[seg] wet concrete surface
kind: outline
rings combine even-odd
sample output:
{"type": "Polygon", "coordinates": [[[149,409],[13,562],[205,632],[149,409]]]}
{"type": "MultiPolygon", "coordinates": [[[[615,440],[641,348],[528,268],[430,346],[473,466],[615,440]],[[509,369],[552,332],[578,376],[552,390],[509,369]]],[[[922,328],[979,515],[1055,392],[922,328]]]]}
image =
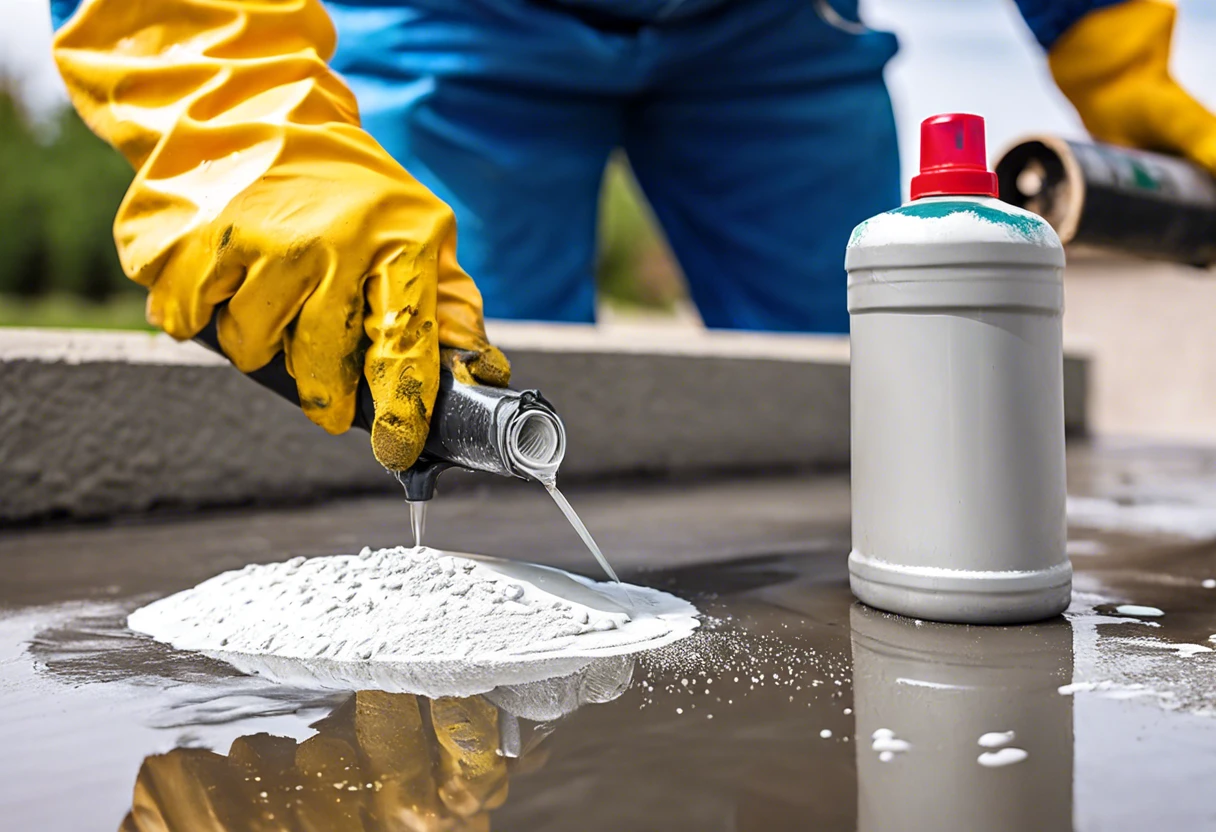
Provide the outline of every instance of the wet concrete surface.
{"type": "MultiPolygon", "coordinates": [[[[1208,542],[1205,521],[1216,527],[1216,485],[1207,453],[1132,446],[1071,449],[1070,476],[1081,522],[1069,533],[1077,575],[1073,605],[1065,617],[1033,626],[990,628],[940,625],[881,614],[853,602],[847,587],[848,497],[844,478],[800,476],[571,490],[570,497],[626,580],[662,588],[693,600],[706,616],[702,628],[688,640],[652,653],[595,663],[574,676],[458,699],[297,689],[238,674],[221,662],[164,647],[125,630],[125,615],[141,604],[239,565],[402,543],[410,534],[402,503],[377,497],[294,509],[167,517],[124,525],[30,529],[0,533],[0,737],[0,829],[160,829],[899,830],[1216,829],[1216,543],[1208,542]]],[[[524,487],[461,494],[433,504],[427,542],[447,548],[523,558],[594,574],[595,565],[540,491],[524,487]]]]}

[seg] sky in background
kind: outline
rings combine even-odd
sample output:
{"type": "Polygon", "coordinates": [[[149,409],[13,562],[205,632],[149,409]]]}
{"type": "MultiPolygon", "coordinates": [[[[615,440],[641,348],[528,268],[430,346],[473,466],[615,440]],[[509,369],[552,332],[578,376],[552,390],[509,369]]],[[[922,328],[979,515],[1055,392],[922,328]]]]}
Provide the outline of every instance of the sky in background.
{"type": "MultiPolygon", "coordinates": [[[[886,70],[901,134],[901,152],[905,181],[912,175],[917,159],[918,121],[939,112],[964,111],[980,113],[987,118],[990,156],[1025,133],[1048,131],[1075,138],[1086,135],[1071,108],[1053,86],[1041,52],[1018,15],[1012,0],[862,0],[863,15],[870,25],[896,32],[902,49],[886,70]]],[[[46,113],[65,102],[63,89],[49,56],[50,26],[47,0],[0,0],[0,69],[16,78],[28,105],[37,113],[46,113]]],[[[1182,0],[1174,47],[1174,71],[1183,84],[1211,108],[1216,109],[1216,21],[1216,4],[1206,0],[1182,0]]]]}

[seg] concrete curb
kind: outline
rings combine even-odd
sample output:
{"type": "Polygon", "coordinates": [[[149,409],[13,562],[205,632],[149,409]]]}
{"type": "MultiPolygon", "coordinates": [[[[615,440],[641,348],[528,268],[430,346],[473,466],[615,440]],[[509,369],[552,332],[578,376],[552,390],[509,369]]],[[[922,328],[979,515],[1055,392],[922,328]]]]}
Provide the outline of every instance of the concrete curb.
{"type": "MultiPolygon", "coordinates": [[[[310,499],[319,496],[399,487],[374,461],[364,433],[329,437],[293,407],[252,383],[206,349],[152,334],[0,329],[0,524],[55,517],[92,518],[168,505],[187,506],[310,499]]],[[[702,330],[619,326],[607,328],[493,322],[490,336],[513,360],[515,387],[539,387],[560,411],[569,431],[569,451],[562,476],[583,478],[630,474],[684,475],[713,470],[740,471],[848,464],[848,350],[845,338],[708,332],[702,330]]],[[[1070,428],[1084,428],[1086,360],[1071,357],[1065,365],[1070,428]]]]}

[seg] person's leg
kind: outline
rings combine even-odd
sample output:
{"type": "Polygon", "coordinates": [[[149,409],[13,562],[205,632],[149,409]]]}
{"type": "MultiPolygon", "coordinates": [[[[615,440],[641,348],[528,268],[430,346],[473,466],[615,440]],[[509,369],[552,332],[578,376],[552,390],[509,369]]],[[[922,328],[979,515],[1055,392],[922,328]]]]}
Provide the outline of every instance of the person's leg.
{"type": "Polygon", "coordinates": [[[893,116],[881,69],[896,48],[893,35],[862,30],[848,31],[839,14],[830,24],[826,0],[790,3],[773,0],[748,0],[711,15],[662,27],[664,61],[648,95],[631,106],[626,118],[625,146],[635,172],[669,238],[705,323],[711,327],[791,331],[848,332],[843,254],[851,230],[858,222],[899,203],[899,168],[893,116]]]}
{"type": "Polygon", "coordinates": [[[483,292],[487,317],[584,322],[594,319],[594,263],[598,192],[607,156],[619,139],[620,104],[601,79],[610,69],[596,50],[596,34],[581,31],[579,21],[512,0],[400,0],[384,6],[327,4],[338,31],[338,50],[332,64],[353,87],[365,127],[404,167],[455,209],[459,260],[483,292]]]}

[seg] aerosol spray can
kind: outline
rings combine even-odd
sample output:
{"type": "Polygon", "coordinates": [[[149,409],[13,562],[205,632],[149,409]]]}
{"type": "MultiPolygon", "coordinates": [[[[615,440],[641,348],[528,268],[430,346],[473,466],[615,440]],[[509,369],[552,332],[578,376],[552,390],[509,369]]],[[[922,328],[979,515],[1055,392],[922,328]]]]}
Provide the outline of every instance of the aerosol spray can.
{"type": "Polygon", "coordinates": [[[1033,136],[1020,141],[1007,151],[996,167],[1001,200],[1041,215],[1053,226],[1062,242],[1204,267],[1216,264],[1216,178],[1194,164],[1180,158],[1108,145],[1068,141],[1050,136],[1033,136]]]}
{"type": "Polygon", "coordinates": [[[846,256],[851,334],[852,550],[849,561],[852,590],[870,606],[913,617],[949,622],[1010,623],[1042,619],[1061,613],[1069,603],[1072,571],[1065,552],[1065,476],[1062,359],[1063,249],[1055,232],[1041,217],[997,200],[997,177],[986,168],[983,119],[971,114],[933,116],[921,124],[921,172],[912,181],[910,202],[861,223],[852,233],[846,256]]]}

